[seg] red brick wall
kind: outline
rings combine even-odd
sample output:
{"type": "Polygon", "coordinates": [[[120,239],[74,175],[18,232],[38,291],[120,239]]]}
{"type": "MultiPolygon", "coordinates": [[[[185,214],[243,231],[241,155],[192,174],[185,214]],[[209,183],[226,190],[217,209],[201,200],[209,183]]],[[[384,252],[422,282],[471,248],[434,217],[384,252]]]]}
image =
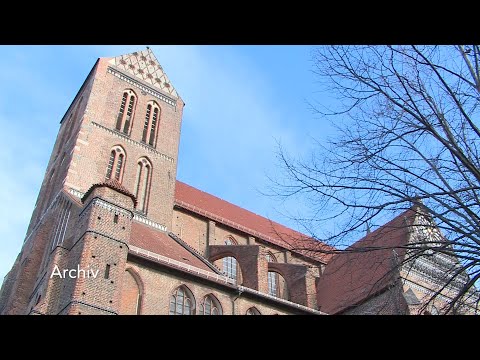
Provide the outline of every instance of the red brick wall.
{"type": "Polygon", "coordinates": [[[191,215],[176,208],[173,212],[172,231],[173,232],[188,244],[204,255],[206,254],[208,227],[207,221],[191,215]]]}
{"type": "Polygon", "coordinates": [[[152,164],[152,177],[147,214],[149,219],[164,225],[171,229],[174,190],[182,111],[184,105],[182,99],[178,100],[176,108],[148,94],[144,94],[138,89],[112,75],[107,73],[108,64],[106,59],[101,59],[98,64],[98,68],[77,143],[74,151],[72,165],[65,183],[84,192],[94,183],[101,181],[105,178],[106,170],[112,147],[120,145],[125,149],[126,155],[122,184],[134,194],[137,172],[137,160],[142,157],[147,157],[152,164]],[[124,89],[132,89],[137,95],[138,99],[135,108],[131,134],[127,137],[115,131],[116,121],[124,89]],[[158,124],[158,137],[155,149],[141,143],[147,103],[152,100],[156,101],[161,109],[160,120],[158,124]],[[101,125],[96,126],[93,122],[101,125]]]}
{"type": "MultiPolygon", "coordinates": [[[[274,314],[280,314],[295,313],[295,311],[288,312],[284,308],[272,304],[268,304],[260,300],[248,298],[244,295],[238,296],[238,292],[234,290],[230,291],[199,282],[159,268],[153,268],[144,264],[129,261],[127,266],[135,270],[144,285],[144,291],[142,303],[142,314],[159,315],[167,315],[169,311],[170,296],[179,286],[183,285],[187,287],[193,294],[196,306],[196,310],[195,314],[198,314],[199,305],[207,295],[212,294],[216,297],[222,306],[222,310],[224,315],[240,314],[244,315],[249,307],[254,306],[258,308],[263,315],[274,314]]],[[[122,293],[122,297],[132,298],[132,293],[127,288],[122,293]]]]}
{"type": "MultiPolygon", "coordinates": [[[[209,245],[223,245],[227,236],[233,236],[239,245],[261,245],[258,253],[242,271],[257,278],[255,287],[264,293],[268,291],[265,251],[279,251],[276,247],[256,242],[246,234],[220,224],[209,226],[207,220],[180,210],[173,210],[177,160],[182,114],[184,103],[179,98],[176,107],[161,101],[107,72],[109,59],[100,59],[64,117],[47,169],[28,232],[31,236],[24,246],[18,265],[9,278],[9,287],[1,297],[7,313],[28,313],[32,307],[43,313],[56,314],[101,314],[133,311],[133,302],[139,291],[126,268],[131,219],[121,214],[117,225],[113,223],[114,211],[85,201],[86,210],[74,207],[62,247],[51,250],[52,232],[58,219],[59,210],[52,207],[42,219],[43,210],[48,209],[58,192],[72,188],[85,193],[93,184],[104,181],[111,150],[116,146],[121,146],[125,152],[122,184],[134,194],[139,159],[146,156],[153,165],[147,215],[149,219],[179,233],[184,241],[208,257],[209,245]],[[130,133],[126,136],[114,130],[123,93],[127,89],[131,89],[138,95],[130,133]],[[153,100],[160,106],[161,113],[157,128],[157,140],[155,148],[141,143],[147,103],[153,100]],[[97,279],[49,279],[49,274],[56,264],[62,269],[77,268],[99,270],[97,279]],[[106,264],[111,266],[108,280],[104,276],[106,264]],[[41,301],[37,304],[37,295],[41,295],[41,301]]],[[[240,306],[237,310],[232,302],[235,294],[168,273],[132,264],[133,268],[146,283],[141,291],[143,296],[142,313],[159,314],[168,313],[169,294],[180,284],[186,284],[194,294],[198,305],[208,293],[214,293],[222,305],[224,313],[245,313],[250,303],[244,299],[238,299],[240,306]]],[[[88,199],[98,196],[124,208],[132,209],[131,199],[108,188],[96,188],[88,199]]],[[[257,302],[251,302],[263,312],[281,312],[257,302]]],[[[277,256],[278,262],[284,262],[283,256],[277,256]]]]}
{"type": "Polygon", "coordinates": [[[139,297],[141,293],[139,285],[134,277],[130,271],[126,270],[123,274],[123,280],[121,297],[120,306],[120,314],[127,315],[137,315],[137,308],[139,300],[141,300],[139,297]]]}

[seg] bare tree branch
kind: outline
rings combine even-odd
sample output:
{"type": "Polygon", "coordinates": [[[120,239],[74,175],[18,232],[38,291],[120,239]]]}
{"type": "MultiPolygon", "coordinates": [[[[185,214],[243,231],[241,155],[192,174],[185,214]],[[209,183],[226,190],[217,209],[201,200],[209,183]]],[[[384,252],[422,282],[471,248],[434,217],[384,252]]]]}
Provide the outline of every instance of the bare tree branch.
{"type": "Polygon", "coordinates": [[[292,198],[309,204],[309,212],[295,218],[305,231],[314,238],[333,246],[336,250],[318,249],[338,253],[382,250],[375,247],[350,247],[352,243],[362,237],[366,228],[377,226],[419,204],[417,219],[429,219],[411,222],[408,226],[412,234],[408,243],[392,247],[405,252],[401,265],[416,264],[414,270],[430,266],[426,258],[445,262],[441,280],[431,278],[438,285],[431,289],[431,298],[423,306],[429,306],[439,299],[449,299],[442,311],[446,313],[456,312],[468,303],[478,307],[478,293],[475,285],[480,277],[480,160],[478,149],[480,145],[480,46],[325,46],[316,48],[313,53],[314,73],[319,79],[325,91],[335,95],[338,101],[333,107],[326,104],[309,104],[317,115],[333,120],[338,135],[324,144],[317,142],[309,159],[295,159],[288,155],[279,144],[278,160],[284,171],[282,176],[272,179],[272,195],[285,199],[292,198]],[[426,250],[433,251],[433,257],[426,257],[426,250]],[[427,237],[417,235],[430,231],[427,237]]]}

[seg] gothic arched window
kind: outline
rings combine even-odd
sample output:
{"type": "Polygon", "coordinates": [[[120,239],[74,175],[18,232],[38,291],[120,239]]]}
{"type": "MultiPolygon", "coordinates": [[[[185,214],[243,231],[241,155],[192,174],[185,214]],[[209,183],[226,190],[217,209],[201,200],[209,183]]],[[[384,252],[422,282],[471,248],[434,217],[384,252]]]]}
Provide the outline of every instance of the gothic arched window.
{"type": "MultiPolygon", "coordinates": [[[[270,295],[274,296],[278,296],[279,291],[278,290],[278,282],[279,284],[278,274],[275,272],[269,271],[268,274],[268,291],[270,295]]],[[[277,262],[276,258],[273,254],[269,252],[266,256],[267,261],[270,262],[277,262]]]]}
{"type": "Polygon", "coordinates": [[[203,303],[199,305],[199,314],[202,315],[222,315],[222,308],[218,300],[212,295],[207,295],[204,299],[203,303]]]}
{"type": "Polygon", "coordinates": [[[157,103],[152,101],[152,102],[148,103],[145,118],[144,128],[142,138],[142,142],[154,147],[156,144],[156,139],[157,131],[160,115],[160,108],[157,103]]]}
{"type": "Polygon", "coordinates": [[[119,146],[117,146],[111,151],[109,161],[107,166],[106,177],[107,180],[113,178],[121,182],[122,179],[125,160],[125,151],[119,146]]]}
{"type": "Polygon", "coordinates": [[[170,306],[169,315],[193,315],[195,306],[193,295],[191,293],[186,287],[182,285],[175,290],[171,296],[170,301],[170,306]]]}
{"type": "Polygon", "coordinates": [[[146,213],[151,184],[151,180],[152,166],[150,162],[147,158],[144,157],[138,160],[137,173],[135,189],[135,195],[137,199],[137,210],[141,211],[144,213],[146,213]]]}
{"type": "Polygon", "coordinates": [[[123,94],[118,115],[117,116],[116,126],[116,130],[120,131],[127,135],[130,133],[131,125],[133,118],[133,114],[136,102],[136,97],[135,93],[131,90],[125,90],[123,94]]]}
{"type": "Polygon", "coordinates": [[[246,315],[261,315],[261,314],[258,309],[254,308],[256,307],[252,307],[250,308],[246,311],[246,315]]]}
{"type": "MultiPolygon", "coordinates": [[[[223,258],[223,273],[228,277],[232,279],[237,279],[237,262],[235,258],[230,256],[223,258]]],[[[231,237],[228,237],[224,242],[225,245],[237,245],[236,241],[231,237]]]]}

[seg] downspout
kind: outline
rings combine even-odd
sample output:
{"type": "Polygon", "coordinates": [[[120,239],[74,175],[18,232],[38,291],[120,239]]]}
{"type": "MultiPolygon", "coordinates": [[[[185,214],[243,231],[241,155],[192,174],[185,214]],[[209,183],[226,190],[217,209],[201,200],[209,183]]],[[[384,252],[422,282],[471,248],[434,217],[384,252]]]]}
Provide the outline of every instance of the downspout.
{"type": "Polygon", "coordinates": [[[238,289],[238,295],[234,298],[232,300],[232,315],[235,315],[235,301],[240,297],[243,292],[242,290],[238,289]]]}

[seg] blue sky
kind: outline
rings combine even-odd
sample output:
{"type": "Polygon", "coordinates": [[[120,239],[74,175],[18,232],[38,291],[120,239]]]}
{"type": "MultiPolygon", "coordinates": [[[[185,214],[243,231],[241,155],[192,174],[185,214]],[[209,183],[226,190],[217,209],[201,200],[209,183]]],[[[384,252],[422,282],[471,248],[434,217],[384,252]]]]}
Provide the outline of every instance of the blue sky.
{"type": "MultiPolygon", "coordinates": [[[[320,99],[315,77],[311,72],[310,52],[312,48],[308,46],[150,46],[186,105],[183,118],[177,178],[189,184],[254,212],[295,228],[296,224],[281,214],[303,210],[301,204],[281,203],[277,199],[260,195],[270,184],[267,176],[279,175],[275,158],[276,141],[280,141],[289,152],[297,156],[307,155],[313,146],[312,137],[322,140],[329,132],[329,126],[322,120],[316,118],[308,108],[307,100],[320,99]]],[[[2,170],[0,174],[0,281],[9,270],[20,250],[46,167],[59,127],[59,122],[98,57],[111,57],[144,49],[146,46],[0,46],[0,134],[2,170]]]]}

